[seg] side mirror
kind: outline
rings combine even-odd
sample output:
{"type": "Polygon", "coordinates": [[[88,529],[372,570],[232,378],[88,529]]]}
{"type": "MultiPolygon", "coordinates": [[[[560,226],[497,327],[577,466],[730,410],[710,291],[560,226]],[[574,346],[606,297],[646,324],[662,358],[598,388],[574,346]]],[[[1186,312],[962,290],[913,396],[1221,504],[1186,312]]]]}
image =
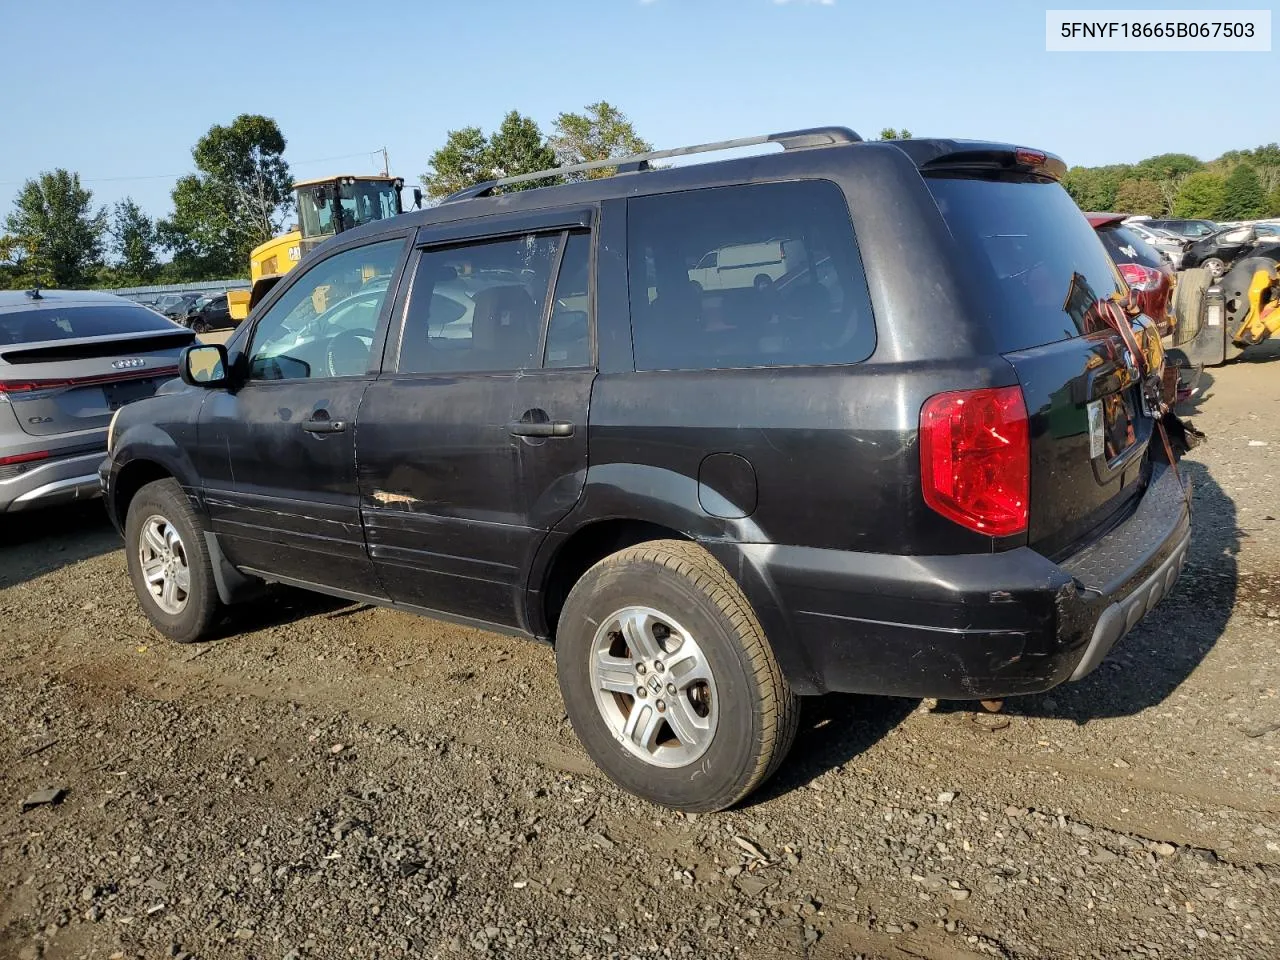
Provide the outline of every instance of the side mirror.
{"type": "Polygon", "coordinates": [[[222,344],[197,344],[184,349],[179,361],[179,375],[183,382],[189,385],[208,388],[222,386],[227,383],[228,360],[225,348],[222,344]]]}

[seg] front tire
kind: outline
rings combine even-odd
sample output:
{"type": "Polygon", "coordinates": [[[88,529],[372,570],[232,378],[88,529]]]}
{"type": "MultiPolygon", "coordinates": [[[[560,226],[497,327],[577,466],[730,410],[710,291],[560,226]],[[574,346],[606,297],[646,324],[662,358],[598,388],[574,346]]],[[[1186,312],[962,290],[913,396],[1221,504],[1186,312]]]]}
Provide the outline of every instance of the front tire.
{"type": "Polygon", "coordinates": [[[204,534],[205,530],[176,479],[164,479],[144,485],[129,503],[125,527],[126,556],[130,578],[143,611],[156,629],[165,636],[180,643],[191,643],[208,637],[222,612],[204,534]]]}
{"type": "Polygon", "coordinates": [[[585,573],[570,592],[559,620],[556,648],[558,678],[571,724],[589,755],[612,780],[628,791],[660,805],[689,812],[711,812],[732,806],[754,790],[780,766],[795,737],[800,703],[786,681],[749,603],[725,569],[706,550],[690,542],[666,540],[641,544],[605,558],[585,573]]]}
{"type": "Polygon", "coordinates": [[[1203,261],[1201,265],[1204,269],[1208,270],[1211,276],[1215,279],[1221,278],[1226,271],[1226,263],[1221,259],[1214,256],[1203,261]]]}

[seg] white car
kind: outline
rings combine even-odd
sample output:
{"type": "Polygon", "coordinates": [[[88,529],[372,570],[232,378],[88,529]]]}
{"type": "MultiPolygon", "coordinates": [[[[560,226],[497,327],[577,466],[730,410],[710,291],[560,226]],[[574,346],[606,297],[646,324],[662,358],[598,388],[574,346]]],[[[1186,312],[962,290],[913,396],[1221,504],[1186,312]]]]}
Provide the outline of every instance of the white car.
{"type": "Polygon", "coordinates": [[[1145,226],[1142,221],[1131,219],[1124,221],[1125,226],[1132,230],[1164,256],[1176,270],[1181,268],[1184,250],[1184,243],[1183,239],[1161,228],[1145,226]]]}
{"type": "Polygon", "coordinates": [[[688,273],[688,277],[704,291],[718,291],[766,286],[805,263],[804,248],[800,241],[783,238],[773,238],[767,241],[727,246],[706,253],[688,273]]]}

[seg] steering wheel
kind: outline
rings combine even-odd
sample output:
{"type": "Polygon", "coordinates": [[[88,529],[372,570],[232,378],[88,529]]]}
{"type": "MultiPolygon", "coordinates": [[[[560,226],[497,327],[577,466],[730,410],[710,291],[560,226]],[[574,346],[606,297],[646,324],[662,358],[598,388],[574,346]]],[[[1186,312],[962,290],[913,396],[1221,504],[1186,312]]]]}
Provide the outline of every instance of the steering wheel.
{"type": "Polygon", "coordinates": [[[369,352],[374,336],[374,331],[365,329],[352,329],[340,332],[329,340],[326,349],[326,365],[329,375],[333,377],[354,376],[365,373],[367,369],[369,352]]]}

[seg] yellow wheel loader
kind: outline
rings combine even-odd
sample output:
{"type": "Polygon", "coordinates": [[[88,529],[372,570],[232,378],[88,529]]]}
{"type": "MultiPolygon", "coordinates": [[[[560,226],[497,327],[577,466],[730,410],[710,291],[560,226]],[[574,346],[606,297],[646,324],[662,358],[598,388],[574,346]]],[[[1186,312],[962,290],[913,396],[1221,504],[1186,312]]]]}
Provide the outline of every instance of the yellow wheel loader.
{"type": "MultiPolygon", "coordinates": [[[[285,274],[295,267],[310,250],[329,237],[348,229],[403,213],[401,194],[404,183],[402,178],[380,175],[343,175],[297,182],[294,187],[298,224],[296,228],[255,248],[250,255],[251,290],[229,291],[228,302],[231,318],[237,322],[243,320],[285,274]]],[[[421,206],[421,189],[414,187],[415,206],[421,206]]],[[[325,303],[316,303],[317,312],[324,312],[325,303]]],[[[325,290],[319,290],[315,296],[325,300],[325,290]]]]}
{"type": "Polygon", "coordinates": [[[1255,345],[1280,333],[1280,275],[1276,261],[1266,258],[1254,257],[1240,261],[1231,268],[1221,281],[1228,332],[1235,350],[1231,354],[1236,356],[1246,347],[1255,345]]]}

